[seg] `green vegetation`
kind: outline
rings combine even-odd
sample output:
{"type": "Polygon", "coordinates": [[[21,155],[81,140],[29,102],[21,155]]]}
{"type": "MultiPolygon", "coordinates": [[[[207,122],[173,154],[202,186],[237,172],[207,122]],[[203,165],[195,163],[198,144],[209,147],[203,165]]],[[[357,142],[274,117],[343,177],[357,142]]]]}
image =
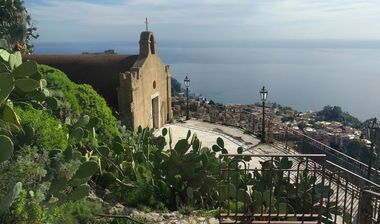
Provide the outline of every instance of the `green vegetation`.
{"type": "Polygon", "coordinates": [[[89,194],[90,188],[87,183],[99,169],[98,163],[91,160],[90,156],[77,151],[85,146],[86,141],[95,137],[89,133],[88,129],[94,130],[97,119],[91,119],[85,116],[80,117],[77,122],[64,123],[54,116],[60,102],[47,88],[47,82],[37,70],[37,64],[32,61],[22,63],[21,54],[17,52],[13,54],[1,49],[0,74],[0,88],[1,92],[0,99],[0,143],[1,147],[0,162],[0,219],[1,223],[42,223],[43,212],[61,205],[82,200],[89,194]],[[83,134],[78,136],[78,129],[83,134]]]}
{"type": "Polygon", "coordinates": [[[0,197],[4,204],[0,218],[4,223],[26,223],[31,220],[35,223],[44,223],[48,220],[56,220],[62,215],[74,218],[69,223],[82,223],[85,219],[93,223],[95,210],[84,210],[78,214],[74,211],[69,215],[61,209],[74,210],[79,206],[83,208],[84,199],[91,192],[102,192],[106,188],[112,191],[111,197],[115,200],[131,206],[164,210],[175,210],[180,208],[186,212],[194,208],[206,208],[215,209],[217,198],[218,161],[214,154],[218,151],[225,151],[222,140],[218,139],[218,145],[212,149],[202,148],[198,138],[189,132],[187,136],[174,145],[170,130],[164,129],[160,137],[153,136],[153,129],[139,129],[135,133],[119,126],[117,121],[103,99],[89,86],[76,84],[70,81],[64,73],[46,66],[39,66],[33,61],[21,63],[20,53],[11,54],[2,50],[1,70],[2,78],[7,82],[1,82],[0,129],[0,143],[3,149],[0,155],[0,197]],[[166,142],[165,136],[169,137],[169,143],[166,142]]]}
{"type": "Polygon", "coordinates": [[[361,161],[366,164],[368,164],[369,154],[369,150],[366,145],[362,141],[358,139],[355,139],[351,141],[343,147],[343,152],[348,155],[361,161]]]}
{"type": "Polygon", "coordinates": [[[27,127],[33,127],[35,137],[33,138],[33,142],[26,142],[41,149],[48,150],[64,149],[68,146],[67,133],[67,128],[56,118],[52,116],[49,112],[42,110],[35,109],[30,105],[22,107],[15,107],[14,109],[16,113],[20,118],[22,126],[27,127]]]}
{"type": "Polygon", "coordinates": [[[337,106],[325,106],[323,110],[319,111],[317,114],[319,120],[330,121],[335,121],[340,122],[346,125],[349,125],[355,128],[359,128],[363,125],[362,124],[359,120],[348,113],[342,111],[341,107],[337,106]]]}
{"type": "Polygon", "coordinates": [[[181,91],[181,83],[176,80],[176,79],[172,77],[171,80],[171,92],[173,97],[176,93],[182,92],[181,91]]]}
{"type": "Polygon", "coordinates": [[[69,122],[77,120],[82,115],[87,115],[92,118],[97,118],[99,121],[95,128],[95,129],[103,131],[98,131],[98,140],[103,143],[108,145],[112,143],[112,139],[116,136],[122,136],[117,126],[119,126],[117,120],[113,115],[111,110],[107,105],[104,99],[96,93],[90,85],[78,85],[69,80],[66,74],[57,69],[55,69],[45,65],[39,65],[38,70],[47,82],[47,88],[54,90],[55,91],[51,91],[53,96],[60,99],[61,103],[56,111],[56,114],[61,120],[69,122]]]}
{"type": "MultiPolygon", "coordinates": [[[[127,183],[133,183],[129,188],[122,185],[116,185],[111,181],[112,191],[117,192],[116,196],[121,199],[126,203],[136,206],[143,205],[163,210],[168,209],[174,210],[184,206],[191,206],[197,208],[214,208],[217,201],[217,194],[218,160],[215,156],[215,152],[207,148],[202,148],[199,139],[194,135],[189,132],[185,139],[179,140],[173,148],[172,143],[170,130],[164,129],[161,137],[154,137],[151,129],[139,129],[136,133],[128,137],[127,144],[131,147],[124,155],[125,162],[120,163],[130,171],[126,174],[121,181],[127,183]],[[166,143],[164,136],[168,136],[169,140],[168,146],[169,150],[164,150],[166,143]]],[[[119,172],[117,178],[122,178],[119,172]]],[[[216,147],[214,150],[221,150],[216,147]]]]}

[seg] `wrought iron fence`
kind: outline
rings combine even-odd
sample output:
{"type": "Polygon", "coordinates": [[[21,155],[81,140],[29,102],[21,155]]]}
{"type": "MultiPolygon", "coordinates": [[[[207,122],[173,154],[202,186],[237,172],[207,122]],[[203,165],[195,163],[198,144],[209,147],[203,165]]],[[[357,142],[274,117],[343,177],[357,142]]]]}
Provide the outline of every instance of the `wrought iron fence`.
{"type": "MultiPolygon", "coordinates": [[[[296,130],[282,123],[276,122],[269,117],[265,118],[265,129],[267,142],[271,143],[280,150],[281,150],[285,153],[289,153],[293,149],[296,153],[317,154],[326,154],[326,159],[360,176],[366,176],[368,172],[368,165],[352,157],[317,140],[312,137],[305,134],[300,130],[296,130]]],[[[239,128],[243,130],[244,132],[253,134],[260,137],[262,130],[262,116],[258,114],[254,116],[246,111],[243,123],[234,119],[229,120],[218,118],[217,115],[210,114],[207,118],[194,116],[197,114],[191,114],[195,118],[214,123],[219,123],[239,128]]],[[[371,172],[370,180],[380,185],[380,171],[372,167],[371,172]]],[[[359,179],[355,177],[351,180],[354,184],[361,184],[359,179]]]]}
{"type": "Polygon", "coordinates": [[[376,192],[369,190],[363,190],[361,193],[361,199],[359,205],[360,210],[359,211],[359,218],[358,223],[363,223],[376,224],[380,223],[380,194],[376,192]]]}
{"type": "Polygon", "coordinates": [[[358,222],[366,217],[375,220],[379,219],[380,197],[375,191],[379,192],[380,186],[375,183],[369,181],[346,169],[326,160],[327,156],[323,154],[273,155],[229,154],[221,154],[220,159],[220,196],[219,201],[220,223],[358,223],[363,224],[372,222],[358,222]],[[369,196],[362,198],[366,191],[351,182],[353,176],[361,180],[363,185],[373,190],[369,196]],[[368,203],[373,206],[368,208],[368,203]]]}
{"type": "MultiPolygon", "coordinates": [[[[337,150],[307,135],[284,124],[275,122],[269,119],[266,119],[266,130],[266,138],[268,142],[286,151],[291,149],[296,151],[297,153],[316,154],[326,154],[326,159],[359,175],[360,176],[366,176],[368,172],[368,165],[337,150]]],[[[252,120],[252,132],[257,135],[261,135],[262,118],[258,117],[254,117],[252,120]]],[[[372,167],[371,177],[369,178],[380,185],[380,171],[372,167]]],[[[354,178],[350,181],[358,181],[354,184],[360,184],[360,181],[356,178],[354,178]]]]}

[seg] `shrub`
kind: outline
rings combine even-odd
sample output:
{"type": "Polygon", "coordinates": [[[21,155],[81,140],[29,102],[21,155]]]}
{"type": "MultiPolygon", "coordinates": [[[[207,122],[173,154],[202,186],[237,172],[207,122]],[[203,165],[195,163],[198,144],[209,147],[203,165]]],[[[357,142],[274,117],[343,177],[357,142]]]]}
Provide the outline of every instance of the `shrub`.
{"type": "Polygon", "coordinates": [[[69,202],[62,205],[58,207],[50,208],[51,212],[49,218],[50,219],[48,223],[58,224],[62,223],[71,224],[94,223],[99,223],[96,216],[93,214],[100,213],[101,209],[101,205],[98,203],[85,201],[83,200],[81,201],[73,202],[69,202]]]}
{"type": "Polygon", "coordinates": [[[15,109],[16,113],[20,116],[22,125],[29,125],[34,128],[35,132],[34,141],[33,145],[39,147],[37,148],[48,150],[48,151],[58,149],[62,150],[66,149],[68,144],[67,137],[67,129],[58,119],[54,118],[51,114],[46,111],[36,109],[29,105],[27,106],[21,106],[23,107],[16,106],[15,109]]]}
{"type": "Polygon", "coordinates": [[[82,115],[88,115],[91,117],[96,117],[100,119],[100,123],[98,124],[96,128],[98,131],[98,137],[99,142],[103,142],[104,144],[111,145],[113,139],[117,136],[122,136],[118,128],[118,124],[117,120],[113,115],[111,109],[107,105],[104,99],[98,95],[92,87],[88,85],[78,85],[77,89],[76,96],[80,105],[83,109],[82,115]]]}
{"type": "MultiPolygon", "coordinates": [[[[49,89],[60,92],[62,93],[64,100],[70,104],[71,110],[69,113],[69,119],[77,119],[81,116],[86,115],[99,118],[101,122],[96,127],[98,134],[98,140],[108,145],[110,145],[114,136],[121,136],[121,135],[118,129],[118,123],[110,108],[108,107],[106,102],[90,85],[82,84],[77,84],[73,82],[61,71],[45,65],[39,65],[39,70],[42,75],[47,81],[49,89]]],[[[61,118],[65,120],[65,117],[61,118]]]]}
{"type": "Polygon", "coordinates": [[[37,186],[41,188],[41,180],[47,173],[45,168],[48,158],[47,153],[38,153],[36,148],[27,147],[23,147],[17,152],[17,156],[12,160],[6,163],[0,164],[0,198],[4,195],[7,190],[17,182],[22,182],[24,188],[35,191],[37,186]]]}
{"type": "Polygon", "coordinates": [[[117,198],[122,200],[124,202],[130,206],[139,207],[144,207],[144,205],[149,207],[152,208],[160,210],[165,210],[166,208],[164,204],[157,198],[159,192],[157,192],[154,186],[148,183],[143,183],[137,182],[135,187],[130,189],[125,188],[121,188],[119,192],[116,193],[117,198]]]}
{"type": "Polygon", "coordinates": [[[43,221],[44,215],[44,208],[39,204],[40,202],[34,198],[29,195],[26,191],[27,190],[22,190],[19,197],[14,204],[11,209],[11,215],[7,217],[11,220],[7,220],[6,222],[10,223],[27,224],[31,223],[36,224],[41,224],[46,223],[43,221]]]}

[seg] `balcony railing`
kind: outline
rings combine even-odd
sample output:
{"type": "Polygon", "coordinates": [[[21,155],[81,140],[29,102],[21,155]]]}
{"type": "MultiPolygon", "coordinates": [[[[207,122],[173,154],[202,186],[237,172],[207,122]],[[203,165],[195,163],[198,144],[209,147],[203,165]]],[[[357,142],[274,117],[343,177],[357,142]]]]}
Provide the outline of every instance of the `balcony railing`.
{"type": "MultiPolygon", "coordinates": [[[[281,149],[285,152],[288,150],[294,150],[298,153],[315,154],[326,154],[326,160],[330,161],[353,172],[360,176],[366,176],[368,172],[368,165],[356,159],[351,157],[346,154],[335,149],[311,137],[306,135],[300,131],[287,126],[284,124],[275,122],[270,119],[266,119],[266,130],[266,138],[268,142],[281,149]]],[[[251,130],[254,134],[261,135],[262,119],[261,117],[254,117],[252,123],[252,128],[251,130]]],[[[372,168],[370,179],[376,183],[380,184],[380,171],[374,168],[372,168]]],[[[354,184],[362,184],[360,180],[354,177],[352,180],[357,182],[354,184]]]]}
{"type": "Polygon", "coordinates": [[[220,193],[219,201],[220,223],[360,223],[379,223],[380,196],[379,192],[380,186],[344,168],[326,160],[327,156],[323,154],[271,155],[231,154],[221,154],[220,159],[220,193]],[[360,180],[364,187],[357,186],[352,183],[353,178],[360,180]]]}

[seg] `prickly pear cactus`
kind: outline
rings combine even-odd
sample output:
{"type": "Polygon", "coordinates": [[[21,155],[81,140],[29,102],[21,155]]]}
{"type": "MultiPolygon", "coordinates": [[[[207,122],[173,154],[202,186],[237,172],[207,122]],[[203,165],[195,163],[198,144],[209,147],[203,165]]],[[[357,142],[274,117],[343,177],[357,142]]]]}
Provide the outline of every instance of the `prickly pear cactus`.
{"type": "Polygon", "coordinates": [[[1,105],[6,101],[13,90],[14,88],[14,81],[13,77],[8,74],[4,73],[0,73],[0,105],[1,105]]]}
{"type": "Polygon", "coordinates": [[[14,90],[24,94],[31,94],[21,98],[26,98],[36,100],[39,102],[44,99],[41,98],[41,94],[35,94],[38,92],[47,92],[46,87],[46,80],[41,79],[41,75],[37,72],[37,63],[34,61],[29,61],[22,63],[22,58],[20,52],[16,52],[13,54],[7,53],[4,49],[0,49],[0,106],[6,102],[10,95],[14,90]],[[33,96],[39,96],[35,98],[33,96]]]}
{"type": "Polygon", "coordinates": [[[14,185],[14,186],[4,197],[0,199],[0,217],[7,212],[10,207],[14,201],[19,195],[21,191],[22,187],[22,183],[20,182],[19,182],[14,185]]]}
{"type": "Polygon", "coordinates": [[[82,164],[81,165],[76,172],[73,178],[74,179],[83,179],[88,178],[95,174],[99,169],[98,165],[96,162],[92,161],[87,161],[82,164]]]}
{"type": "Polygon", "coordinates": [[[14,145],[11,139],[8,137],[4,135],[0,135],[0,163],[1,163],[7,160],[12,156],[14,149],[14,145]]]}
{"type": "Polygon", "coordinates": [[[82,199],[89,195],[90,191],[90,186],[86,184],[84,184],[75,188],[68,197],[68,200],[74,201],[82,199]]]}
{"type": "Polygon", "coordinates": [[[59,203],[63,203],[67,201],[73,201],[82,199],[88,195],[90,191],[90,187],[87,183],[91,178],[99,169],[98,163],[94,161],[90,160],[85,162],[81,164],[72,178],[68,179],[67,177],[61,176],[56,177],[53,181],[48,192],[56,198],[57,198],[59,203]]]}

